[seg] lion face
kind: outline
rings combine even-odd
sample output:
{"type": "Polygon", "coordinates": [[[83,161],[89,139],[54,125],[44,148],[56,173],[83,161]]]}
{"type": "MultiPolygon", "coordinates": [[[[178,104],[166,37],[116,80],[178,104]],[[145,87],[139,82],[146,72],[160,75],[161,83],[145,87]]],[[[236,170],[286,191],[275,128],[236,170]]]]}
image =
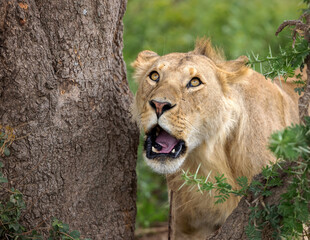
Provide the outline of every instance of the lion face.
{"type": "Polygon", "coordinates": [[[139,54],[137,60],[132,64],[136,69],[135,77],[139,84],[138,90],[135,98],[134,109],[134,114],[138,123],[145,134],[144,152],[143,154],[147,164],[156,172],[165,174],[176,172],[184,162],[190,152],[204,142],[212,141],[214,137],[223,126],[219,126],[219,122],[225,122],[225,114],[227,106],[227,98],[224,93],[225,89],[223,79],[217,68],[216,64],[206,56],[193,53],[173,53],[160,57],[156,53],[148,51],[144,51],[139,54]]]}

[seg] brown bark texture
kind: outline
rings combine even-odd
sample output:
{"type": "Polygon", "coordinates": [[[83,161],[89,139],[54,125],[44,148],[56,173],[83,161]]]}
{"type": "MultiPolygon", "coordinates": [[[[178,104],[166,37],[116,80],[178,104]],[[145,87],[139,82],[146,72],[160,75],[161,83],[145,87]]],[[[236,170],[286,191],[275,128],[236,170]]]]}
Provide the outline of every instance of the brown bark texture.
{"type": "Polygon", "coordinates": [[[95,239],[133,239],[133,234],[135,219],[136,181],[135,164],[138,141],[138,129],[130,120],[130,105],[133,97],[128,87],[122,52],[123,45],[122,40],[123,29],[122,20],[126,7],[126,0],[0,0],[0,124],[15,127],[16,137],[24,137],[15,141],[11,147],[11,155],[0,160],[6,165],[4,172],[9,181],[9,186],[18,189],[24,194],[28,207],[23,216],[25,224],[34,227],[42,221],[50,222],[52,216],[69,224],[71,229],[78,229],[83,236],[95,239]]]}

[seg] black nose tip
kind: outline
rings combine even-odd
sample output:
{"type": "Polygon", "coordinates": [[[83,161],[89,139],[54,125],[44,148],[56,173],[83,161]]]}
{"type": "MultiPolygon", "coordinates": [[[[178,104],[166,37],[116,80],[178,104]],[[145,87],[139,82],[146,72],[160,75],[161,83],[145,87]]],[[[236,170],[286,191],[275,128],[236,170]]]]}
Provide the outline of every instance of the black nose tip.
{"type": "Polygon", "coordinates": [[[161,102],[153,100],[152,99],[149,103],[151,106],[156,112],[157,118],[158,118],[166,111],[174,107],[175,105],[170,104],[172,103],[166,102],[161,102]]]}

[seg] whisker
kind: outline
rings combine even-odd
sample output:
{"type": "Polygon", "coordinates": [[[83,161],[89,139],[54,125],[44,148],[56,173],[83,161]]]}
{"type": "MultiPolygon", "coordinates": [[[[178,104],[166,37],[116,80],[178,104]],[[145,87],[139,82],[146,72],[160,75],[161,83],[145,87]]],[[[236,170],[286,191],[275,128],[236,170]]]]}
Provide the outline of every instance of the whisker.
{"type": "Polygon", "coordinates": [[[199,131],[190,121],[185,118],[183,120],[191,126],[195,131],[199,132],[199,131]]]}

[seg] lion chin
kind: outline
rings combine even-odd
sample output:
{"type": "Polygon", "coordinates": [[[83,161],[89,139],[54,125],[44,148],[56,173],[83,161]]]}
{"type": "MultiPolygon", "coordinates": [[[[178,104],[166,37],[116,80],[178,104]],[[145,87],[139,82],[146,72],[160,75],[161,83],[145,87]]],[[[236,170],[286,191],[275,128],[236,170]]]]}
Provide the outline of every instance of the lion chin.
{"type": "Polygon", "coordinates": [[[133,116],[141,129],[145,134],[144,150],[143,155],[148,166],[158,173],[166,174],[168,189],[173,192],[172,209],[172,239],[182,240],[189,239],[206,239],[206,236],[219,228],[237,205],[240,199],[235,196],[230,196],[223,204],[215,204],[214,194],[209,193],[202,194],[198,191],[193,190],[191,186],[185,185],[181,177],[182,171],[196,172],[200,176],[208,176],[209,181],[214,181],[217,174],[224,174],[229,184],[235,189],[239,187],[236,178],[244,176],[251,180],[254,175],[259,173],[264,165],[276,160],[266,147],[271,133],[284,127],[298,122],[298,96],[294,91],[294,86],[290,80],[280,86],[267,80],[260,74],[248,68],[246,57],[240,57],[235,60],[227,61],[217,51],[213,49],[209,40],[202,39],[197,42],[194,50],[187,53],[173,53],[161,56],[151,51],[142,51],[132,65],[135,69],[135,79],[138,84],[138,88],[132,110],[133,116]]]}
{"type": "Polygon", "coordinates": [[[171,161],[172,160],[163,159],[165,160],[156,160],[147,158],[144,154],[144,158],[147,165],[153,169],[153,171],[154,171],[161,174],[169,174],[174,173],[178,170],[179,170],[185,159],[185,157],[180,157],[171,161]]]}

